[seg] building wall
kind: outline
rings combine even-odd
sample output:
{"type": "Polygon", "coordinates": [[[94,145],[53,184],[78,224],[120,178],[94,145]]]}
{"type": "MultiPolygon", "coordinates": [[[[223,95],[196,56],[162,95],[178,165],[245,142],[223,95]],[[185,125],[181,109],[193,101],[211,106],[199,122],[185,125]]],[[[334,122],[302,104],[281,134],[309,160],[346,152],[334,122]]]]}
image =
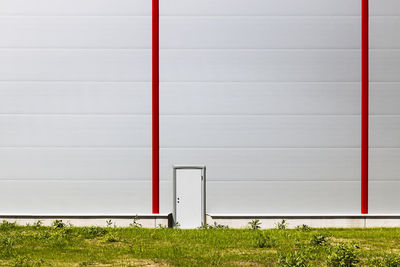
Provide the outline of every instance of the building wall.
{"type": "MultiPolygon", "coordinates": [[[[351,214],[360,212],[360,86],[361,0],[160,0],[160,63],[161,213],[169,213],[172,209],[172,165],[207,165],[207,212],[214,214],[231,213],[278,214],[351,214]]],[[[151,0],[2,0],[0,4],[0,138],[0,214],[130,214],[151,213],[151,0]]],[[[371,163],[370,201],[371,213],[397,213],[399,142],[398,76],[400,65],[399,47],[400,5],[397,0],[371,0],[371,163]]]]}
{"type": "Polygon", "coordinates": [[[399,102],[400,98],[400,13],[400,2],[391,0],[387,0],[381,1],[375,0],[371,2],[371,30],[370,43],[371,47],[370,54],[370,102],[370,145],[371,149],[370,158],[370,212],[380,214],[384,213],[389,214],[400,214],[400,207],[400,108],[399,102]]]}
{"type": "Polygon", "coordinates": [[[150,213],[151,209],[151,21],[151,4],[145,0],[2,0],[0,4],[0,152],[0,214],[125,214],[150,213]]]}
{"type": "Polygon", "coordinates": [[[161,147],[162,181],[170,181],[171,164],[206,164],[208,182],[207,211],[212,214],[230,213],[337,214],[360,212],[360,51],[361,35],[360,20],[361,0],[332,1],[311,0],[303,1],[293,0],[199,1],[161,1],[161,147]]]}

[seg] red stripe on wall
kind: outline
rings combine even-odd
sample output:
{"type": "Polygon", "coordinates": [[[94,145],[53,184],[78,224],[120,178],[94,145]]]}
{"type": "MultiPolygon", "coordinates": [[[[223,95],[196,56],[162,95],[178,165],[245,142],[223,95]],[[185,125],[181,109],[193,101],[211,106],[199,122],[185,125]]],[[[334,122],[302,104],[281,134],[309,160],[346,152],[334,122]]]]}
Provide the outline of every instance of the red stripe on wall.
{"type": "Polygon", "coordinates": [[[368,182],[369,160],[369,0],[362,0],[362,39],[361,50],[362,58],[361,85],[362,89],[361,99],[362,97],[361,106],[361,174],[361,214],[368,214],[368,182]]]}
{"type": "Polygon", "coordinates": [[[152,0],[152,210],[154,214],[159,214],[159,0],[152,0]]]}

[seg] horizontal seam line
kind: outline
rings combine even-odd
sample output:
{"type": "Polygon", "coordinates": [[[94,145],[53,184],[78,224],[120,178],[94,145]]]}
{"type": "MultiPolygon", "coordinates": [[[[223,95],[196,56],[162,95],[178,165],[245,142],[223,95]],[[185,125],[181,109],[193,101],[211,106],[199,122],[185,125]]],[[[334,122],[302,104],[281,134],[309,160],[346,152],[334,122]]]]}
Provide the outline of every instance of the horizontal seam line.
{"type": "MultiPolygon", "coordinates": [[[[334,82],[330,81],[323,82],[315,81],[303,81],[293,82],[287,81],[289,82],[281,81],[271,82],[265,81],[267,82],[259,81],[261,82],[253,81],[169,81],[165,82],[160,80],[160,85],[164,84],[168,85],[181,84],[360,84],[360,81],[356,82],[338,81],[334,82]]],[[[153,82],[149,81],[90,81],[68,80],[0,80],[0,83],[97,83],[101,84],[108,83],[131,83],[135,84],[140,83],[149,85],[153,82]]],[[[400,83],[400,82],[369,82],[372,83],[400,83]]]]}
{"type": "MultiPolygon", "coordinates": [[[[0,182],[39,182],[43,181],[54,182],[147,182],[151,183],[152,181],[150,176],[148,179],[137,179],[139,180],[131,179],[90,179],[84,178],[86,179],[68,178],[47,178],[37,179],[33,178],[31,179],[27,178],[21,179],[15,178],[17,179],[1,179],[0,177],[0,182]]],[[[267,180],[245,179],[241,180],[223,179],[217,179],[207,178],[207,182],[248,182],[357,182],[361,179],[347,180],[300,180],[302,179],[296,180],[287,179],[277,180],[267,180]]],[[[161,182],[172,182],[172,180],[166,179],[160,179],[161,182]]]]}
{"type": "MultiPolygon", "coordinates": [[[[362,49],[358,47],[353,48],[351,47],[301,47],[303,48],[295,47],[270,47],[266,48],[262,47],[213,47],[206,48],[202,47],[160,47],[160,51],[179,50],[213,50],[220,51],[218,50],[231,51],[239,50],[246,51],[251,51],[249,50],[258,51],[279,50],[284,51],[286,50],[305,51],[311,50],[322,51],[328,50],[333,51],[339,51],[343,50],[358,51],[362,49]]],[[[0,50],[46,50],[50,51],[59,50],[69,50],[73,51],[80,50],[90,50],[94,51],[103,50],[122,50],[120,51],[129,50],[141,50],[139,51],[147,50],[151,50],[151,48],[131,47],[72,47],[74,46],[66,47],[1,47],[0,45],[0,50]]],[[[400,48],[370,48],[370,50],[399,50],[400,48]]]]}
{"type": "Polygon", "coordinates": [[[171,150],[202,150],[255,150],[286,150],[290,149],[297,150],[316,150],[335,149],[352,149],[352,150],[356,149],[360,149],[360,147],[227,147],[223,148],[219,147],[160,147],[160,149],[171,150]]]}
{"type": "MultiPolygon", "coordinates": [[[[338,182],[343,183],[351,183],[360,182],[360,178],[359,180],[341,180],[343,181],[337,180],[331,180],[327,181],[319,180],[313,180],[295,181],[291,181],[296,183],[301,182],[315,182],[330,183],[334,183],[338,182]]],[[[250,182],[253,183],[272,183],[289,182],[284,180],[269,181],[265,180],[255,181],[256,180],[249,181],[245,180],[239,181],[238,181],[233,180],[228,182],[238,183],[250,182]]],[[[217,181],[209,180],[208,178],[207,183],[211,183],[215,182],[216,183],[220,183],[227,182],[226,180],[217,181]]]]}
{"type": "MultiPolygon", "coordinates": [[[[260,148],[254,147],[227,147],[223,148],[219,147],[160,147],[160,150],[247,150],[251,151],[260,150],[317,150],[336,149],[334,150],[344,149],[359,150],[361,147],[258,147],[260,148]]],[[[69,149],[74,150],[78,149],[97,150],[109,150],[113,149],[118,150],[151,150],[153,147],[131,147],[127,146],[123,147],[111,147],[113,146],[105,147],[95,147],[73,146],[0,146],[0,150],[3,149],[69,149]]],[[[400,149],[400,148],[388,148],[391,149],[400,149]]],[[[386,149],[385,147],[381,149],[386,149]]]]}
{"type": "MultiPolygon", "coordinates": [[[[251,114],[194,114],[166,113],[164,114],[160,114],[159,117],[195,117],[199,118],[212,117],[268,117],[357,117],[361,115],[359,113],[347,114],[323,114],[293,113],[271,114],[267,113],[251,114]]],[[[100,116],[109,117],[147,117],[153,115],[150,113],[138,113],[134,114],[124,113],[0,113],[0,117],[11,116],[46,116],[50,117],[59,116],[68,116],[75,117],[79,116],[86,117],[91,116],[102,117],[100,116]]],[[[384,117],[399,117],[400,115],[369,115],[375,117],[381,116],[384,117]]]]}
{"type": "Polygon", "coordinates": [[[141,179],[137,180],[131,179],[132,180],[124,179],[114,179],[116,180],[110,179],[80,179],[82,180],[76,179],[65,179],[67,178],[59,179],[10,179],[1,179],[0,177],[0,182],[50,182],[118,182],[116,181],[125,182],[147,182],[151,183],[151,178],[149,177],[150,178],[145,180],[141,179]]]}
{"type": "MultiPolygon", "coordinates": [[[[341,51],[357,52],[361,51],[361,48],[305,48],[242,48],[217,48],[219,47],[211,48],[164,48],[160,47],[160,52],[165,51],[233,51],[280,51],[314,51],[318,52],[325,51],[332,51],[330,52],[341,51]]],[[[44,48],[36,47],[0,47],[0,51],[47,51],[51,52],[58,51],[115,51],[147,51],[151,52],[152,48],[95,48],[97,47],[89,48],[63,47],[64,48],[51,47],[42,47],[44,48]]],[[[380,48],[382,49],[374,48],[370,48],[369,51],[389,51],[400,50],[400,48],[380,48]]],[[[140,55],[143,56],[150,56],[150,54],[146,55],[140,55]]]]}
{"type": "MultiPolygon", "coordinates": [[[[296,18],[361,18],[361,14],[342,14],[344,15],[320,14],[316,15],[310,14],[307,15],[285,14],[278,15],[268,14],[212,14],[208,15],[194,14],[159,14],[160,18],[172,18],[170,17],[184,18],[236,18],[285,18],[289,17],[296,18]]],[[[31,14],[11,13],[7,14],[0,14],[0,17],[133,17],[150,18],[151,20],[152,14],[97,14],[99,15],[91,14],[45,14],[43,13],[31,14]]],[[[388,16],[386,15],[371,15],[371,17],[388,16]]],[[[396,16],[395,14],[390,16],[396,16]]]]}
{"type": "Polygon", "coordinates": [[[151,51],[152,49],[151,47],[147,48],[97,48],[95,47],[87,48],[63,47],[64,48],[58,47],[60,48],[54,47],[0,47],[0,50],[31,50],[29,51],[36,50],[46,50],[50,51],[63,50],[90,50],[94,51],[105,50],[136,50],[141,51],[145,50],[147,51],[151,51]]]}
{"type": "Polygon", "coordinates": [[[130,150],[128,149],[137,150],[151,150],[152,148],[153,147],[127,146],[100,146],[96,147],[86,146],[0,146],[0,150],[3,149],[83,149],[100,150],[104,149],[105,150],[115,149],[119,149],[130,150]]]}

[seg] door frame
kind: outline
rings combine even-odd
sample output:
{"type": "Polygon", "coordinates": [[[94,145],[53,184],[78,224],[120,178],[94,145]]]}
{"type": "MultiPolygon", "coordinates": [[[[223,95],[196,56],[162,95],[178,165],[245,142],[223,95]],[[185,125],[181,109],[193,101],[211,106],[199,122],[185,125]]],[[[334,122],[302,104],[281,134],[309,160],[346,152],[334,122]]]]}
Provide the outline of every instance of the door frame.
{"type": "Polygon", "coordinates": [[[202,170],[201,175],[202,175],[201,180],[201,216],[202,220],[201,223],[203,226],[206,225],[206,166],[200,166],[180,165],[174,165],[173,168],[173,214],[172,212],[173,220],[173,225],[175,228],[176,224],[176,210],[177,212],[176,203],[177,194],[176,189],[176,178],[177,170],[185,169],[189,169],[202,170]]]}

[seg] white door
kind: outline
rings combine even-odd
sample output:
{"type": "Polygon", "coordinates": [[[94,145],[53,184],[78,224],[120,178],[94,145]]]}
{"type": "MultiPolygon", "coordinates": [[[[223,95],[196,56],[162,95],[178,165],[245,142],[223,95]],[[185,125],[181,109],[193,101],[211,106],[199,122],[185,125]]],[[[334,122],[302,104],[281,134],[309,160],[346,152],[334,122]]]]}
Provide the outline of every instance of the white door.
{"type": "Polygon", "coordinates": [[[176,221],[181,228],[196,228],[202,226],[202,169],[177,169],[176,172],[176,221]]]}

